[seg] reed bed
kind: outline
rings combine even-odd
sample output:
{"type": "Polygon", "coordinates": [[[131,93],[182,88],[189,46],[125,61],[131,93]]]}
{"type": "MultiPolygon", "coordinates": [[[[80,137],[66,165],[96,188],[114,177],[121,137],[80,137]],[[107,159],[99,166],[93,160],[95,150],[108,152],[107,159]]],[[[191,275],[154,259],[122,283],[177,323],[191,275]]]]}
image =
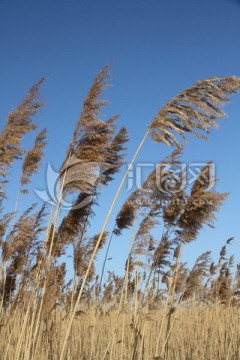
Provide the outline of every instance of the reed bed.
{"type": "MultiPolygon", "coordinates": [[[[239,327],[240,313],[238,308],[230,309],[223,306],[200,306],[193,303],[177,309],[175,321],[168,344],[168,350],[167,359],[172,360],[177,359],[184,360],[188,359],[195,360],[227,359],[232,360],[238,359],[240,355],[239,344],[239,327]]],[[[133,313],[130,309],[126,310],[126,320],[122,313],[118,320],[119,328],[115,333],[113,345],[112,339],[117,317],[116,310],[104,313],[97,313],[91,309],[75,317],[66,351],[66,359],[80,360],[95,359],[132,359],[133,349],[132,340],[135,335],[131,325],[133,313]],[[124,338],[122,339],[121,329],[125,320],[124,338]],[[110,341],[111,345],[107,353],[105,353],[110,341]],[[124,346],[121,345],[124,340],[124,346]]],[[[55,360],[59,359],[61,346],[68,323],[64,312],[56,311],[45,321],[40,326],[39,341],[35,357],[36,360],[49,359],[55,360]]],[[[149,360],[162,358],[155,356],[156,343],[163,311],[152,310],[145,318],[144,333],[136,352],[135,358],[149,360]]],[[[11,320],[8,326],[2,328],[0,344],[1,353],[3,354],[11,337],[7,359],[15,359],[15,352],[21,326],[25,313],[17,314],[13,324],[11,320]]],[[[28,340],[28,333],[26,331],[23,341],[24,345],[28,340]]],[[[165,317],[164,328],[168,325],[165,317]]]]}
{"type": "Polygon", "coordinates": [[[1,360],[54,360],[77,359],[130,360],[214,359],[235,360],[239,358],[239,340],[240,264],[235,263],[234,255],[229,255],[229,246],[235,237],[229,237],[219,249],[219,259],[213,262],[210,250],[200,254],[191,268],[181,258],[183,248],[196,239],[204,226],[214,227],[216,215],[229,194],[215,191],[210,161],[204,166],[191,187],[181,187],[186,178],[183,172],[177,181],[174,175],[176,168],[181,165],[181,158],[189,134],[206,140],[211,128],[218,127],[218,121],[224,117],[223,106],[240,88],[240,79],[233,76],[222,78],[211,78],[199,81],[173,98],[161,109],[147,126],[146,131],[130,163],[126,165],[125,160],[128,132],[124,127],[118,129],[119,116],[115,115],[104,121],[100,117],[107,101],[102,98],[102,92],[109,84],[109,66],[107,65],[97,74],[83,103],[81,112],[61,166],[53,204],[40,202],[28,205],[23,212],[19,212],[19,205],[26,204],[33,175],[39,171],[47,142],[47,129],[40,130],[33,122],[35,116],[44,104],[40,99],[40,89],[45,79],[40,79],[29,91],[19,106],[10,112],[0,135],[0,267],[0,346],[1,360]],[[148,174],[141,187],[131,193],[118,212],[113,229],[109,229],[108,223],[127,176],[147,139],[153,139],[159,145],[171,147],[169,155],[159,161],[158,166],[165,166],[160,178],[155,170],[148,174]],[[125,274],[121,276],[114,272],[109,272],[107,278],[103,276],[112,240],[124,236],[126,228],[131,230],[129,251],[126,255],[125,274]],[[93,220],[96,224],[95,213],[102,189],[109,186],[124,165],[126,169],[103,224],[99,224],[99,234],[90,235],[90,225],[93,220]],[[11,182],[10,173],[16,161],[21,161],[22,167],[15,207],[11,211],[7,210],[7,189],[11,182]],[[22,145],[23,136],[35,131],[32,148],[26,150],[22,145]],[[95,265],[100,251],[106,251],[101,272],[97,273],[95,265]],[[70,279],[66,269],[66,261],[72,261],[74,272],[70,279]],[[73,200],[64,215],[62,211],[69,197],[73,200]]]}

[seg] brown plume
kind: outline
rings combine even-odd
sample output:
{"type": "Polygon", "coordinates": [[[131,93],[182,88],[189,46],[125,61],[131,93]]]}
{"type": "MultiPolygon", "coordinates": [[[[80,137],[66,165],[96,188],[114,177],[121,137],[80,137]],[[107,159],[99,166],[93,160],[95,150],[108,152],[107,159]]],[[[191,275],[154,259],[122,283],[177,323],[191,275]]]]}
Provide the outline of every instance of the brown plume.
{"type": "Polygon", "coordinates": [[[181,144],[176,135],[178,135],[185,140],[187,132],[201,138],[206,139],[205,133],[209,133],[210,127],[216,127],[217,125],[216,120],[225,116],[221,106],[225,103],[229,101],[229,95],[237,92],[240,87],[240,80],[235,77],[227,77],[225,78],[210,78],[206,80],[199,81],[191,87],[185,90],[168,102],[158,113],[148,127],[150,134],[154,141],[158,142],[162,142],[167,145],[178,146],[181,144]]]}
{"type": "Polygon", "coordinates": [[[209,182],[209,178],[204,176],[206,170],[205,166],[201,171],[198,177],[195,181],[192,187],[191,195],[187,198],[187,202],[181,215],[178,222],[178,226],[182,229],[179,233],[181,236],[183,242],[189,242],[195,239],[203,225],[206,224],[213,227],[214,223],[215,217],[214,213],[218,211],[221,206],[228,195],[227,193],[219,193],[214,191],[208,192],[206,190],[208,187],[209,182]]]}
{"type": "MultiPolygon", "coordinates": [[[[43,150],[46,144],[46,129],[43,129],[37,136],[35,140],[33,148],[28,151],[27,152],[23,162],[22,169],[22,174],[20,182],[21,182],[21,187],[28,184],[30,182],[30,178],[32,175],[37,173],[38,169],[41,164],[41,160],[44,155],[43,150]]],[[[21,192],[24,193],[28,193],[28,189],[22,189],[21,192]]]]}
{"type": "Polygon", "coordinates": [[[117,172],[121,164],[121,155],[119,154],[123,149],[123,143],[127,141],[126,129],[122,129],[119,134],[115,136],[115,127],[114,123],[118,119],[118,115],[114,116],[107,121],[103,121],[99,119],[101,108],[106,105],[106,101],[99,98],[103,90],[108,86],[109,72],[109,66],[107,65],[97,75],[83,104],[83,108],[78,122],[77,122],[73,137],[68,150],[66,159],[63,164],[60,173],[61,180],[64,182],[64,188],[65,192],[76,192],[76,189],[86,193],[91,193],[96,187],[96,181],[100,185],[101,183],[105,184],[113,178],[104,175],[104,172],[108,170],[109,174],[117,172]],[[96,172],[100,173],[96,178],[96,172]],[[116,170],[112,170],[116,166],[116,170]],[[111,170],[113,171],[109,171],[109,166],[111,170]]]}
{"type": "Polygon", "coordinates": [[[140,206],[140,193],[137,189],[136,191],[132,193],[122,206],[122,207],[118,214],[116,218],[116,225],[114,230],[114,234],[119,235],[121,235],[122,231],[132,226],[134,222],[137,212],[140,206]]]}
{"type": "Polygon", "coordinates": [[[190,297],[194,294],[199,294],[199,292],[202,286],[202,284],[204,277],[208,275],[210,260],[210,256],[211,252],[207,251],[198,257],[190,273],[186,279],[186,288],[183,294],[183,298],[186,299],[190,297]]]}
{"type": "Polygon", "coordinates": [[[19,106],[14,110],[9,113],[6,124],[0,136],[0,174],[4,175],[6,170],[12,163],[16,159],[20,158],[25,151],[21,148],[21,141],[24,135],[32,130],[37,129],[35,125],[31,123],[33,117],[37,112],[44,104],[38,101],[39,95],[39,89],[41,85],[45,80],[45,78],[42,78],[30,89],[27,95],[19,106]]]}
{"type": "Polygon", "coordinates": [[[47,275],[45,293],[44,291],[43,299],[42,314],[43,318],[47,318],[56,305],[57,300],[61,300],[62,290],[62,289],[64,285],[64,280],[66,272],[66,265],[64,262],[63,264],[51,268],[48,273],[47,275]]]}

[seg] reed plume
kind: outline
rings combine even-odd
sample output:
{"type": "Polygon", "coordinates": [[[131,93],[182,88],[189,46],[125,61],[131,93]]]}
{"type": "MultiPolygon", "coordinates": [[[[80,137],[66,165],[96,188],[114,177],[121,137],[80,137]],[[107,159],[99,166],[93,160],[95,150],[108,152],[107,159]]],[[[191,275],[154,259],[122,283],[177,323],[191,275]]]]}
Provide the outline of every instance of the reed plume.
{"type": "Polygon", "coordinates": [[[214,227],[215,214],[219,209],[228,195],[227,193],[219,193],[215,191],[207,191],[209,182],[209,177],[203,176],[206,172],[206,165],[201,171],[199,175],[192,186],[191,194],[192,195],[188,196],[186,204],[177,224],[177,225],[181,230],[176,232],[181,236],[183,242],[189,242],[195,239],[204,224],[206,224],[211,227],[214,227]]]}
{"type": "Polygon", "coordinates": [[[124,229],[128,228],[132,226],[135,218],[137,218],[138,211],[141,209],[149,209],[156,214],[159,210],[163,208],[163,204],[165,200],[169,200],[172,193],[164,191],[163,190],[165,187],[164,181],[169,180],[173,171],[173,166],[179,165],[178,159],[182,153],[182,147],[178,147],[180,148],[174,150],[159,163],[157,167],[158,168],[161,166],[170,166],[170,168],[164,172],[161,177],[158,177],[157,170],[156,168],[148,175],[141,188],[134,191],[127,199],[122,206],[116,218],[116,225],[114,231],[115,235],[120,235],[124,229]]]}
{"type": "Polygon", "coordinates": [[[102,92],[108,86],[109,76],[109,64],[99,72],[95,78],[88,94],[84,101],[80,117],[76,125],[72,140],[68,149],[66,158],[61,168],[60,175],[64,184],[64,191],[67,192],[71,191],[75,192],[77,188],[84,193],[92,193],[96,187],[96,181],[98,181],[98,186],[102,184],[106,185],[108,181],[113,179],[106,174],[113,174],[118,171],[122,163],[122,155],[120,154],[124,149],[123,144],[128,140],[127,136],[127,132],[125,128],[121,129],[119,133],[115,136],[115,123],[119,116],[117,115],[105,121],[100,120],[100,113],[104,105],[106,105],[107,101],[99,98],[102,92]],[[96,178],[96,171],[100,171],[98,178],[96,178]]]}
{"type": "Polygon", "coordinates": [[[15,296],[14,290],[15,290],[17,275],[20,284],[21,294],[24,287],[27,283],[29,279],[29,270],[33,264],[36,258],[38,248],[41,246],[41,241],[40,236],[45,230],[44,222],[46,214],[44,206],[39,210],[32,214],[37,204],[33,204],[23,213],[15,224],[10,232],[6,237],[6,240],[2,241],[2,259],[5,269],[5,281],[3,285],[3,290],[4,296],[3,301],[3,305],[6,306],[6,301],[9,302],[10,298],[15,296]]]}
{"type": "Polygon", "coordinates": [[[109,67],[107,64],[99,73],[95,78],[88,94],[84,101],[80,117],[76,125],[72,140],[68,149],[66,158],[60,170],[60,177],[63,183],[63,191],[64,195],[70,192],[77,194],[76,200],[73,204],[72,208],[62,221],[56,236],[58,246],[63,247],[67,244],[74,241],[78,238],[79,245],[88,227],[89,218],[94,216],[92,207],[97,204],[98,189],[102,185],[107,185],[109,181],[113,180],[113,175],[118,172],[123,163],[123,157],[124,145],[128,139],[127,134],[127,130],[123,127],[116,135],[115,130],[115,122],[119,116],[115,116],[106,121],[99,120],[100,113],[102,109],[106,104],[106,100],[100,99],[101,92],[108,86],[109,76],[109,67]]]}
{"type": "Polygon", "coordinates": [[[165,268],[170,266],[171,262],[170,260],[170,256],[172,252],[173,248],[173,242],[166,237],[168,236],[164,236],[159,243],[154,252],[152,266],[153,269],[157,268],[160,273],[161,274],[165,268]]]}
{"type": "Polygon", "coordinates": [[[55,266],[50,268],[47,278],[46,283],[46,290],[44,293],[42,311],[42,315],[43,319],[46,319],[50,314],[52,310],[56,307],[58,301],[60,304],[62,300],[63,302],[63,296],[62,289],[64,285],[64,281],[66,273],[66,265],[67,264],[63,263],[61,265],[55,266]]]}
{"type": "Polygon", "coordinates": [[[0,245],[2,245],[4,241],[3,239],[8,227],[9,223],[11,220],[13,216],[13,213],[8,213],[4,215],[2,219],[0,219],[0,245]]]}
{"type": "Polygon", "coordinates": [[[39,210],[32,214],[31,213],[35,208],[37,204],[34,204],[26,210],[20,217],[13,227],[12,231],[8,235],[3,245],[2,257],[4,261],[8,260],[9,258],[14,256],[18,257],[17,254],[21,255],[27,261],[31,261],[31,255],[34,255],[37,247],[41,244],[41,239],[38,239],[42,233],[46,228],[44,224],[45,219],[46,215],[46,209],[45,205],[39,210]]]}
{"type": "Polygon", "coordinates": [[[21,158],[25,150],[21,147],[21,141],[24,135],[33,130],[37,128],[31,121],[34,116],[44,104],[38,101],[39,97],[39,89],[41,85],[45,80],[45,78],[41,78],[38,82],[34,84],[20,105],[14,110],[9,113],[6,124],[2,131],[0,135],[0,174],[6,177],[6,171],[15,159],[21,158]]]}
{"type": "Polygon", "coordinates": [[[240,87],[240,80],[232,75],[232,77],[220,78],[211,78],[197,82],[191,87],[185,90],[175,97],[170,100],[158,113],[148,127],[149,135],[155,142],[162,142],[167,145],[179,146],[181,142],[181,138],[186,141],[186,132],[203,139],[207,139],[205,133],[209,133],[211,127],[217,127],[217,123],[216,120],[224,117],[225,115],[222,109],[222,105],[229,101],[229,95],[236,93],[240,87]]]}
{"type": "Polygon", "coordinates": [[[114,230],[114,234],[119,235],[121,235],[122,231],[132,226],[134,222],[135,217],[140,205],[140,192],[138,191],[134,191],[129,197],[125,203],[123,204],[121,209],[117,215],[116,220],[116,225],[114,230]]]}
{"type": "MultiPolygon", "coordinates": [[[[82,238],[88,225],[90,220],[94,215],[94,213],[91,206],[97,202],[86,194],[80,193],[72,207],[67,214],[62,220],[60,225],[55,235],[53,243],[53,248],[52,253],[54,257],[58,257],[64,254],[65,249],[67,245],[72,244],[76,244],[77,242],[81,242],[81,238],[82,238]]],[[[51,233],[48,238],[51,239],[51,233]]]]}
{"type": "MultiPolygon", "coordinates": [[[[176,275],[174,279],[174,294],[178,295],[176,296],[183,295],[181,294],[185,291],[186,285],[186,280],[189,275],[189,270],[186,263],[180,263],[178,266],[177,272],[176,269],[177,265],[175,264],[171,266],[171,269],[172,273],[168,272],[167,273],[168,277],[167,278],[166,285],[167,283],[168,287],[171,285],[171,281],[170,280],[173,275],[171,274],[173,273],[177,274],[176,275]]],[[[165,275],[166,277],[166,272],[165,275]]]]}
{"type": "MultiPolygon", "coordinates": [[[[98,238],[99,234],[89,238],[84,236],[81,242],[77,242],[75,247],[74,248],[74,267],[75,273],[79,279],[78,283],[84,277],[88,264],[89,264],[89,260],[95,247],[96,242],[98,238]]],[[[95,273],[94,266],[93,264],[89,275],[88,282],[91,282],[95,273]]],[[[105,232],[100,245],[99,249],[103,247],[107,239],[108,234],[109,233],[105,232]]]]}
{"type": "Polygon", "coordinates": [[[187,278],[186,279],[186,287],[182,297],[184,299],[191,297],[195,294],[195,296],[201,296],[200,291],[202,287],[203,279],[208,275],[211,258],[210,257],[211,253],[212,252],[208,251],[198,257],[194,265],[187,278]]]}
{"type": "Polygon", "coordinates": [[[216,266],[211,265],[210,270],[212,276],[210,284],[210,288],[208,292],[208,297],[212,302],[230,305],[237,305],[239,301],[237,286],[238,281],[237,283],[238,265],[236,271],[235,278],[232,276],[231,269],[234,265],[234,255],[231,255],[228,259],[227,254],[226,244],[220,250],[218,262],[216,266]]]}
{"type": "Polygon", "coordinates": [[[133,257],[134,261],[133,265],[137,265],[142,267],[146,267],[147,265],[147,259],[150,253],[149,249],[149,245],[151,247],[155,246],[156,243],[151,235],[151,230],[153,230],[159,222],[154,211],[150,211],[143,219],[140,223],[139,226],[138,230],[135,236],[131,251],[131,256],[133,257]]]}
{"type": "Polygon", "coordinates": [[[210,266],[209,271],[210,275],[213,276],[216,274],[217,268],[217,264],[216,266],[214,262],[212,262],[210,266]]]}
{"type": "Polygon", "coordinates": [[[119,131],[115,136],[110,144],[110,145],[106,152],[105,162],[108,166],[107,167],[104,171],[102,175],[101,182],[102,184],[106,185],[108,182],[113,180],[113,175],[117,173],[125,162],[123,161],[125,156],[126,155],[122,152],[127,149],[123,146],[129,141],[127,130],[124,126],[119,131]]]}
{"type": "Polygon", "coordinates": [[[74,131],[72,140],[69,146],[68,152],[72,154],[77,153],[78,145],[85,131],[84,126],[93,121],[97,119],[100,113],[101,109],[105,106],[107,101],[99,98],[103,90],[107,88],[109,85],[108,81],[109,77],[109,65],[106,65],[97,75],[94,80],[92,85],[84,101],[82,110],[74,131]]]}
{"type": "Polygon", "coordinates": [[[28,193],[28,190],[22,188],[26,185],[30,183],[30,178],[32,175],[37,173],[38,169],[41,164],[41,160],[44,155],[44,154],[43,150],[46,145],[46,128],[39,133],[35,139],[33,148],[29,150],[28,150],[25,156],[22,167],[22,174],[20,182],[21,186],[21,193],[25,193],[24,194],[28,193]]]}

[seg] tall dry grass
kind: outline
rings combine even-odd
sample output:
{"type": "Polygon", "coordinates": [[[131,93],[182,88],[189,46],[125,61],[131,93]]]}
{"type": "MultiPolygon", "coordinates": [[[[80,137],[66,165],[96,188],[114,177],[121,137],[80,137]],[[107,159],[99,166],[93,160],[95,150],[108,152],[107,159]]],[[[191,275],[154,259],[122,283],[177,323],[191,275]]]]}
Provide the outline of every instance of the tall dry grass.
{"type": "MultiPolygon", "coordinates": [[[[239,359],[240,354],[239,345],[239,327],[240,313],[238,308],[227,308],[222,305],[214,306],[198,305],[193,302],[184,307],[180,307],[176,310],[174,324],[168,342],[168,350],[166,358],[170,360],[184,360],[188,359],[195,360],[202,360],[223,359],[234,360],[239,359]]],[[[117,320],[118,315],[115,310],[103,312],[97,311],[93,308],[76,315],[66,350],[66,359],[80,360],[95,359],[111,359],[116,360],[133,358],[133,341],[136,331],[132,324],[133,310],[126,309],[117,320]],[[116,321],[118,321],[119,326],[115,333],[114,341],[109,348],[116,321]],[[123,324],[125,320],[124,336],[121,331],[123,324]]],[[[68,322],[63,311],[54,311],[46,320],[41,323],[38,346],[34,359],[39,360],[45,359],[58,360],[65,332],[68,326],[68,322]]],[[[160,310],[151,310],[147,313],[141,315],[145,325],[140,330],[141,339],[134,354],[135,359],[157,360],[162,358],[156,355],[156,341],[161,324],[161,319],[164,311],[160,310]]],[[[2,326],[0,343],[1,353],[3,355],[11,338],[7,359],[15,359],[17,342],[24,315],[19,311],[13,322],[9,321],[8,325],[2,326]]],[[[27,331],[23,335],[23,344],[27,344],[29,335],[27,331]]],[[[164,331],[167,326],[167,320],[165,316],[163,325],[164,331]]],[[[24,345],[21,352],[21,358],[24,359],[24,345]]],[[[161,339],[160,347],[164,346],[161,339]]]]}
{"type": "Polygon", "coordinates": [[[211,253],[207,250],[197,258],[192,269],[180,259],[183,249],[189,243],[196,240],[203,226],[214,226],[215,216],[228,195],[208,188],[213,180],[209,171],[210,163],[206,164],[190,189],[181,187],[181,182],[169,187],[169,182],[181,160],[188,134],[206,139],[211,127],[217,127],[217,120],[225,116],[222,107],[240,88],[240,81],[237,77],[215,78],[199,81],[169,101],[157,114],[147,127],[146,132],[121,180],[103,225],[99,224],[99,234],[90,235],[89,229],[92,221],[96,222],[95,210],[99,203],[99,195],[104,187],[108,186],[123,166],[128,137],[127,128],[116,129],[117,114],[104,122],[101,118],[101,112],[108,102],[100,97],[109,82],[109,66],[107,65],[96,76],[83,104],[81,113],[59,171],[58,202],[55,207],[44,204],[29,204],[23,213],[19,213],[19,204],[26,203],[26,196],[30,190],[32,175],[39,171],[46,143],[46,129],[37,133],[31,149],[22,148],[22,140],[27,133],[38,130],[33,122],[34,116],[43,105],[38,99],[40,87],[45,79],[41,79],[30,90],[20,105],[10,113],[0,136],[1,143],[0,154],[0,244],[1,248],[0,307],[0,351],[4,360],[63,359],[153,359],[157,360],[186,359],[239,359],[238,325],[240,294],[240,267],[228,253],[229,244],[235,239],[230,237],[221,249],[217,263],[212,261],[211,253]],[[168,165],[159,182],[156,171],[152,171],[147,177],[141,187],[132,193],[119,209],[113,229],[106,229],[112,212],[130,170],[148,137],[156,142],[174,147],[169,155],[159,162],[159,166],[168,165]],[[124,277],[111,271],[104,282],[105,267],[112,239],[123,237],[125,229],[131,229],[124,277]],[[11,212],[5,211],[7,186],[15,159],[23,162],[15,208],[11,212]],[[70,250],[72,255],[74,274],[66,283],[66,260],[70,250]],[[107,249],[102,269],[98,275],[95,268],[98,253],[107,249]],[[71,196],[73,200],[71,207],[63,218],[61,211],[67,196],[71,196]],[[104,165],[96,179],[96,168],[99,164],[104,165]]]}

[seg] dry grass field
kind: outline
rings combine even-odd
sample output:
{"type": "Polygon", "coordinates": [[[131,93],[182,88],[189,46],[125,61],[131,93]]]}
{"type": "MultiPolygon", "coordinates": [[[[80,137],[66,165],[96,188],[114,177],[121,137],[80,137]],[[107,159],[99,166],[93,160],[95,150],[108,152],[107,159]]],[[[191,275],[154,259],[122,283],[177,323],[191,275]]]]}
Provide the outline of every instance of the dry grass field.
{"type": "MultiPolygon", "coordinates": [[[[204,360],[221,359],[235,360],[240,358],[239,339],[239,329],[240,311],[236,308],[227,308],[223,306],[196,306],[196,304],[189,304],[188,306],[179,308],[175,312],[167,347],[165,357],[159,355],[164,347],[163,336],[159,338],[159,332],[166,333],[167,321],[166,315],[163,319],[163,311],[152,310],[140,315],[139,324],[135,329],[132,320],[135,314],[129,309],[124,311],[119,315],[117,311],[101,312],[91,309],[75,317],[67,345],[65,358],[74,360],[107,359],[117,360],[124,359],[142,359],[151,360],[155,359],[204,360]]],[[[65,333],[69,322],[62,311],[54,311],[49,318],[41,323],[38,338],[38,343],[33,358],[37,360],[48,359],[56,360],[60,358],[62,345],[65,333]]],[[[5,358],[2,354],[2,359],[15,359],[18,342],[24,320],[24,314],[17,314],[13,323],[9,320],[8,326],[3,326],[1,332],[0,348],[3,355],[8,348],[8,354],[5,358]]],[[[22,342],[18,356],[23,360],[27,355],[27,344],[29,344],[29,333],[26,329],[22,335],[22,342]]],[[[31,326],[29,322],[27,329],[31,326]]]]}

